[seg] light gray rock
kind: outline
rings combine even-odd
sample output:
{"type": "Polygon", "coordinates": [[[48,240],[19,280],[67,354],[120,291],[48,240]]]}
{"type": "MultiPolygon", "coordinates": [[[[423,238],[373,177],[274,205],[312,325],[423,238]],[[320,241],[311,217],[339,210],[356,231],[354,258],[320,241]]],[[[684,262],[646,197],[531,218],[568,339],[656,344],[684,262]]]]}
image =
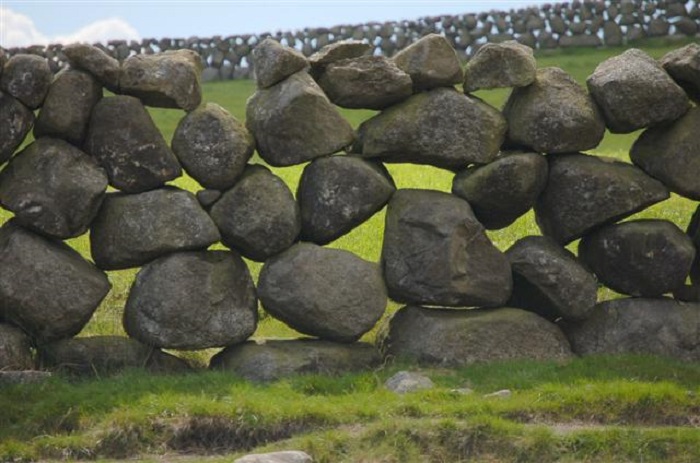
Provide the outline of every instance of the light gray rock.
{"type": "Polygon", "coordinates": [[[392,58],[399,68],[411,76],[415,91],[427,90],[438,87],[450,87],[463,81],[463,72],[457,54],[445,37],[437,34],[428,34],[402,50],[392,58]]]}
{"type": "Polygon", "coordinates": [[[18,100],[6,93],[0,91],[0,166],[10,159],[16,150],[22,143],[31,129],[34,123],[34,114],[18,100]]]}
{"type": "Polygon", "coordinates": [[[284,46],[275,40],[270,38],[266,38],[252,50],[252,56],[255,69],[255,77],[258,88],[263,89],[268,88],[278,83],[292,75],[304,69],[308,64],[307,60],[303,54],[293,48],[284,46]]]}
{"type": "Polygon", "coordinates": [[[244,456],[235,460],[234,463],[312,463],[313,461],[312,457],[304,452],[298,451],[280,451],[282,452],[277,452],[261,454],[252,454],[244,456]]]}
{"type": "Polygon", "coordinates": [[[42,104],[48,92],[53,76],[46,59],[36,55],[22,54],[15,54],[4,64],[2,75],[0,79],[0,89],[17,99],[28,108],[33,110],[39,108],[42,104]]]}
{"type": "Polygon", "coordinates": [[[684,89],[690,98],[696,102],[700,102],[700,45],[696,43],[691,43],[686,46],[668,53],[661,58],[660,63],[678,85],[684,89]]]}
{"type": "Polygon", "coordinates": [[[119,83],[120,65],[119,61],[109,55],[99,48],[86,44],[74,43],[63,47],[62,51],[65,55],[72,68],[86,71],[94,77],[111,91],[116,93],[118,91],[119,83]]]}
{"type": "Polygon", "coordinates": [[[429,377],[417,372],[403,371],[399,371],[387,380],[384,385],[388,390],[401,394],[430,389],[434,388],[435,386],[433,382],[429,377]]]}
{"type": "Polygon", "coordinates": [[[466,94],[480,89],[487,89],[509,87],[521,87],[529,85],[535,80],[537,67],[532,48],[520,44],[514,41],[508,41],[503,43],[488,43],[481,47],[469,61],[465,69],[464,90],[466,94]]]}

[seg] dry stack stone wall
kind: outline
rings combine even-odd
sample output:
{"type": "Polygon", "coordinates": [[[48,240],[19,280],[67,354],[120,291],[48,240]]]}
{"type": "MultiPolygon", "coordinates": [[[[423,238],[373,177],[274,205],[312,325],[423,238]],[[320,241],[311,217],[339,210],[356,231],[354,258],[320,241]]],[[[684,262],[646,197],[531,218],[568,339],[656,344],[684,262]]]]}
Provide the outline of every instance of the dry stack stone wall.
{"type": "Polygon", "coordinates": [[[245,124],[214,103],[201,105],[201,59],[190,49],[131,57],[120,63],[95,46],[68,46],[71,67],[53,77],[47,60],[33,55],[15,54],[4,64],[0,78],[0,205],[15,215],[0,228],[0,369],[61,368],[80,373],[142,367],[157,371],[187,370],[186,362],[160,349],[191,350],[222,348],[210,365],[258,381],[307,372],[331,373],[370,368],[388,358],[445,366],[513,358],[558,359],[597,353],[646,353],[700,361],[700,258],[700,213],[685,232],[667,220],[622,220],[675,194],[700,200],[700,108],[700,46],[693,44],[672,52],[658,62],[635,48],[600,63],[583,88],[560,68],[537,69],[532,49],[516,42],[484,45],[462,70],[457,52],[445,36],[430,34],[390,58],[372,55],[372,47],[356,40],[329,45],[310,58],[270,38],[252,50],[257,63],[257,92],[248,100],[245,124]],[[125,304],[123,322],[128,337],[76,337],[111,288],[106,271],[140,267],[125,304]],[[361,224],[388,204],[380,263],[369,262],[348,251],[323,247],[361,224]],[[425,164],[455,171],[452,193],[418,189],[397,189],[383,163],[425,164]],[[627,163],[581,153],[598,145],[607,129],[622,133],[643,129],[627,163]],[[533,207],[542,236],[525,236],[504,252],[493,245],[485,231],[506,228],[533,207]],[[259,302],[265,311],[309,338],[258,343],[249,340],[257,328],[259,302]],[[143,105],[185,110],[171,143],[165,141],[143,105]],[[269,166],[305,165],[296,196],[270,168],[249,162],[255,149],[269,166]],[[502,112],[470,94],[471,90],[514,87],[502,112]],[[382,109],[354,131],[337,107],[382,109]],[[389,298],[406,305],[384,321],[375,346],[358,341],[384,317],[389,298]],[[196,195],[165,184],[185,171],[203,187],[196,195]],[[63,243],[89,231],[91,261],[63,243]],[[630,297],[597,303],[601,284],[630,297]],[[256,285],[243,258],[264,263],[256,285]],[[36,140],[16,153],[32,126],[36,140]],[[577,256],[564,247],[580,238],[577,256]],[[229,250],[207,250],[219,241],[229,250]],[[118,93],[104,97],[103,87],[118,93]]]}

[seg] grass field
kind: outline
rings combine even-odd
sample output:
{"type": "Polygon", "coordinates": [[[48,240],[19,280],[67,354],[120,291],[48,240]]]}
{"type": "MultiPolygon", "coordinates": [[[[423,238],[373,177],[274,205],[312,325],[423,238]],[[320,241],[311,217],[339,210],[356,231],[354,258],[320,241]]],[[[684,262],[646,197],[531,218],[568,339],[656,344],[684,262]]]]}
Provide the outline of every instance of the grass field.
{"type": "MultiPolygon", "coordinates": [[[[264,449],[292,447],[310,451],[321,462],[518,461],[700,461],[700,365],[646,357],[596,357],[561,363],[521,362],[476,366],[452,371],[426,370],[439,387],[433,391],[397,396],[384,391],[380,384],[402,366],[388,366],[376,372],[332,378],[309,376],[258,387],[215,371],[177,377],[148,376],[134,372],[123,376],[75,383],[59,378],[43,386],[3,389],[0,395],[0,460],[127,458],[146,455],[145,461],[232,461],[232,454],[273,442],[264,449]],[[482,395],[505,387],[515,391],[508,399],[483,399],[482,395]],[[475,394],[462,397],[451,389],[471,387],[475,394]],[[227,456],[202,457],[213,453],[227,456]]],[[[113,289],[81,335],[122,334],[121,313],[136,270],[109,272],[113,289]]],[[[598,63],[624,50],[618,49],[556,51],[538,56],[539,67],[562,67],[582,84],[598,63]]],[[[350,250],[368,260],[379,261],[384,217],[384,211],[329,246],[350,250]]],[[[453,173],[436,168],[408,165],[387,165],[399,188],[423,188],[450,191],[453,173]]],[[[204,100],[220,104],[242,121],[245,117],[245,101],[255,90],[250,80],[204,84],[204,100]]],[[[669,219],[685,230],[696,203],[676,196],[635,216],[669,219]]],[[[502,251],[521,237],[540,233],[530,212],[506,230],[488,233],[502,251]]],[[[629,162],[628,151],[638,134],[620,135],[607,134],[602,144],[591,152],[629,162]]],[[[169,142],[183,112],[172,110],[150,109],[155,121],[169,142]]],[[[293,337],[298,334],[270,317],[263,317],[255,337],[293,337]]],[[[295,191],[303,166],[273,169],[295,191]]],[[[500,109],[509,91],[479,91],[478,96],[500,109]]],[[[680,44],[647,43],[642,48],[657,58],[680,44]]],[[[372,111],[341,111],[355,127],[372,115],[372,111]]],[[[85,235],[69,243],[89,258],[89,242],[85,235]]],[[[194,192],[200,187],[185,176],[172,183],[194,192]]],[[[213,351],[183,354],[203,365],[213,351]]],[[[261,264],[248,263],[256,279],[261,264]]],[[[601,289],[600,300],[617,296],[601,289]]],[[[390,302],[387,315],[400,307],[390,302]]],[[[11,215],[0,211],[0,223],[11,215]]],[[[374,331],[363,339],[373,341],[374,331]]]]}

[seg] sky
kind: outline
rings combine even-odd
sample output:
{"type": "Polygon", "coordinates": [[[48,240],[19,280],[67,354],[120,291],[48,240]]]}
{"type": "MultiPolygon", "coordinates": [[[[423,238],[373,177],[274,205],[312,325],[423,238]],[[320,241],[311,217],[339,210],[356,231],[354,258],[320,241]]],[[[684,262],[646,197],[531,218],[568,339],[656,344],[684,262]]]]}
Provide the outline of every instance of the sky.
{"type": "Polygon", "coordinates": [[[341,24],[357,24],[372,21],[400,20],[445,14],[477,13],[494,9],[516,9],[540,3],[538,0],[495,0],[491,1],[473,0],[450,1],[382,0],[305,0],[301,1],[281,0],[270,1],[238,0],[206,0],[202,1],[164,0],[0,0],[0,46],[7,48],[51,43],[90,42],[103,42],[114,39],[137,40],[144,38],[182,37],[198,36],[203,37],[295,30],[311,27],[328,27],[341,24]]]}

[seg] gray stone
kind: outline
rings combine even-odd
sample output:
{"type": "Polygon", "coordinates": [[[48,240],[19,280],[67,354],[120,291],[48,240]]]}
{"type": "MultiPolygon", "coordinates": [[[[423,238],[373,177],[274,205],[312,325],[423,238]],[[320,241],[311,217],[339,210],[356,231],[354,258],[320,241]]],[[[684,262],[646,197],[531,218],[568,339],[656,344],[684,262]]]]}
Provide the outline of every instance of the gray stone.
{"type": "Polygon", "coordinates": [[[206,190],[201,190],[196,193],[196,197],[200,204],[205,210],[209,211],[214,204],[221,198],[222,192],[218,190],[208,189],[204,189],[206,190]]]}
{"type": "Polygon", "coordinates": [[[288,250],[266,261],[260,273],[258,291],[261,302],[266,311],[299,332],[331,341],[342,342],[353,342],[372,329],[384,312],[387,304],[386,288],[378,265],[364,260],[347,251],[323,248],[311,243],[298,243],[288,250]]]}
{"type": "Polygon", "coordinates": [[[486,394],[482,397],[487,398],[508,398],[512,396],[512,391],[508,389],[504,389],[502,390],[496,391],[492,393],[486,394]]]}
{"type": "Polygon", "coordinates": [[[51,372],[26,370],[22,371],[0,371],[0,387],[5,386],[11,386],[43,383],[49,380],[53,376],[51,372]]]}
{"type": "Polygon", "coordinates": [[[10,58],[4,66],[0,82],[0,89],[17,99],[30,109],[34,110],[41,106],[48,92],[53,76],[46,59],[36,55],[20,54],[16,54],[10,58]]]}
{"type": "Polygon", "coordinates": [[[137,274],[124,309],[124,326],[128,335],[150,346],[172,349],[202,349],[227,346],[245,341],[254,332],[257,325],[257,299],[253,282],[249,270],[238,254],[227,251],[202,251],[169,254],[145,265],[137,274]]]}
{"type": "Polygon", "coordinates": [[[187,114],[179,123],[172,139],[172,150],[188,174],[206,188],[224,190],[230,188],[242,173],[254,150],[254,139],[243,124],[222,107],[213,103],[206,104],[187,114]]]}
{"type": "Polygon", "coordinates": [[[390,296],[394,301],[417,304],[448,306],[500,306],[508,300],[512,289],[511,269],[506,258],[489,240],[482,225],[476,220],[467,202],[450,194],[428,190],[398,190],[392,197],[387,210],[382,253],[383,270],[390,296]]]}
{"type": "Polygon", "coordinates": [[[168,146],[149,114],[139,100],[130,96],[117,96],[101,99],[95,106],[92,113],[89,127],[84,146],[85,151],[94,156],[106,171],[112,186],[126,193],[139,193],[163,186],[166,182],[181,176],[182,170],[177,159],[168,146]]]}
{"type": "Polygon", "coordinates": [[[110,56],[101,49],[91,45],[75,43],[63,47],[62,51],[73,68],[86,71],[99,81],[112,92],[117,92],[119,85],[120,64],[118,60],[110,56]]]}
{"type": "Polygon", "coordinates": [[[563,48],[598,47],[602,46],[603,44],[602,40],[596,35],[590,35],[586,34],[584,35],[568,36],[564,36],[560,37],[559,42],[559,46],[563,48]]]}
{"type": "Polygon", "coordinates": [[[463,169],[472,163],[488,163],[495,158],[503,142],[507,124],[499,111],[478,99],[460,93],[451,88],[441,88],[417,94],[362,123],[358,130],[358,140],[353,151],[365,158],[377,158],[384,162],[427,164],[445,168],[463,169]]]}
{"type": "Polygon", "coordinates": [[[549,236],[561,244],[565,244],[583,236],[595,228],[621,220],[669,197],[669,192],[660,182],[648,176],[640,169],[632,165],[608,158],[573,153],[548,156],[549,168],[549,179],[547,185],[535,205],[535,215],[537,223],[544,235],[549,236]]]}
{"type": "Polygon", "coordinates": [[[210,214],[222,234],[222,241],[225,245],[238,251],[244,256],[254,261],[263,261],[289,248],[297,240],[301,227],[301,221],[299,207],[285,182],[262,165],[251,165],[246,170],[240,180],[217,201],[211,209],[210,214]]]}
{"type": "Polygon", "coordinates": [[[565,328],[574,352],[580,355],[627,354],[658,355],[696,362],[700,360],[700,304],[684,303],[665,298],[657,299],[631,298],[607,301],[597,305],[590,318],[581,324],[575,324],[565,328]]]}
{"type": "Polygon", "coordinates": [[[626,133],[677,119],[685,113],[690,106],[687,95],[671,78],[657,62],[646,53],[638,49],[629,49],[620,55],[608,59],[598,65],[592,75],[588,77],[587,84],[591,95],[602,111],[608,129],[614,133],[626,133]]]}
{"type": "Polygon", "coordinates": [[[647,173],[660,181],[672,191],[693,200],[700,200],[700,184],[698,180],[700,176],[700,139],[697,134],[700,126],[700,108],[694,107],[679,119],[670,124],[666,124],[648,129],[637,139],[630,152],[630,159],[647,173]]]}
{"type": "Polygon", "coordinates": [[[130,195],[116,193],[107,194],[99,213],[91,227],[90,242],[93,259],[99,267],[108,270],[116,270],[140,266],[165,254],[173,252],[205,249],[210,245],[219,240],[220,236],[215,224],[201,207],[192,193],[175,188],[170,187],[143,193],[130,195]]]}
{"type": "Polygon", "coordinates": [[[152,372],[165,373],[181,373],[189,371],[190,367],[185,361],[151,346],[140,343],[136,340],[120,336],[93,336],[67,339],[41,346],[38,352],[39,363],[45,368],[54,371],[84,376],[101,376],[113,374],[129,369],[144,369],[152,372]]]}
{"type": "Polygon", "coordinates": [[[691,37],[695,36],[697,34],[699,27],[698,22],[690,18],[686,17],[682,17],[673,22],[677,32],[691,37]]]}
{"type": "Polygon", "coordinates": [[[559,68],[545,68],[537,70],[537,77],[534,83],[526,87],[514,89],[504,107],[503,113],[508,123],[508,138],[511,142],[525,146],[538,152],[551,153],[565,153],[590,149],[596,147],[604,137],[605,125],[600,113],[590,96],[572,77],[559,68]]]}
{"type": "Polygon", "coordinates": [[[437,34],[428,34],[402,50],[392,58],[399,68],[411,76],[415,91],[427,90],[438,87],[450,87],[463,81],[463,72],[457,54],[445,37],[437,34]]]}
{"type": "Polygon", "coordinates": [[[154,55],[147,55],[139,54],[131,56],[122,62],[120,73],[119,82],[121,93],[138,97],[145,105],[168,108],[180,108],[190,112],[198,107],[202,98],[200,76],[202,69],[202,63],[200,57],[195,51],[187,49],[165,51],[154,55]]]}
{"type": "Polygon", "coordinates": [[[263,89],[268,88],[280,82],[294,74],[304,69],[308,64],[306,57],[294,48],[283,46],[278,42],[270,38],[266,38],[252,50],[252,56],[255,69],[255,77],[258,88],[263,89]]]}
{"type": "Polygon", "coordinates": [[[693,43],[686,46],[668,53],[661,58],[660,63],[678,85],[680,85],[695,102],[700,102],[700,44],[693,43]]]}
{"type": "Polygon", "coordinates": [[[318,74],[322,73],[326,66],[337,61],[348,59],[357,58],[369,54],[373,47],[371,45],[360,40],[355,40],[350,39],[336,42],[325,46],[308,58],[309,63],[313,74],[318,74]]]}
{"type": "Polygon", "coordinates": [[[13,221],[8,221],[0,230],[0,312],[7,321],[21,328],[39,344],[73,336],[79,332],[88,321],[111,287],[106,275],[64,243],[47,239],[22,228],[13,221]]]}
{"type": "Polygon", "coordinates": [[[278,84],[263,90],[259,90],[248,100],[246,108],[246,125],[256,139],[258,152],[263,159],[271,165],[280,167],[303,163],[312,159],[335,153],[352,144],[354,137],[354,131],[350,125],[330,102],[321,89],[305,71],[293,75],[278,84]]]}
{"type": "Polygon", "coordinates": [[[477,52],[469,61],[465,69],[464,90],[466,94],[481,89],[487,89],[507,87],[521,87],[529,85],[535,80],[537,65],[532,48],[520,44],[514,41],[509,41],[499,44],[489,43],[480,48],[477,52]]]}
{"type": "Polygon", "coordinates": [[[209,82],[213,82],[222,80],[220,72],[217,68],[207,67],[203,69],[201,76],[201,81],[205,83],[209,82]]]}
{"type": "Polygon", "coordinates": [[[653,18],[649,23],[647,27],[647,32],[650,37],[660,37],[667,36],[669,32],[670,28],[670,23],[666,19],[662,18],[653,18]]]}
{"type": "Polygon", "coordinates": [[[604,41],[605,45],[610,47],[619,46],[623,45],[623,34],[621,28],[615,21],[609,20],[604,23],[603,30],[604,41]]]}
{"type": "Polygon", "coordinates": [[[580,259],[592,269],[602,283],[619,293],[644,297],[657,297],[670,292],[684,284],[689,273],[696,253],[692,240],[672,223],[664,220],[654,220],[646,219],[626,222],[605,227],[583,237],[579,245],[578,252],[580,259]]]}
{"type": "Polygon", "coordinates": [[[101,206],[107,187],[107,177],[103,169],[89,156],[63,140],[50,138],[41,138],[34,142],[13,158],[0,175],[0,205],[14,213],[19,224],[43,234],[63,239],[75,237],[85,233],[101,206]]]}
{"type": "Polygon", "coordinates": [[[34,114],[18,100],[6,93],[0,91],[0,166],[10,159],[16,150],[22,143],[31,129],[34,123],[34,114]]]}
{"type": "Polygon", "coordinates": [[[298,339],[296,340],[269,340],[257,343],[251,341],[228,347],[212,358],[210,368],[229,371],[250,381],[261,382],[275,381],[297,375],[310,374],[320,374],[333,375],[373,369],[380,364],[379,353],[373,345],[361,342],[349,344],[338,343],[314,339],[298,339]]]}
{"type": "Polygon", "coordinates": [[[472,166],[454,176],[452,187],[452,193],[466,200],[470,204],[477,219],[488,229],[500,229],[508,226],[521,216],[531,209],[547,182],[547,162],[545,157],[537,153],[505,152],[500,154],[495,161],[482,166],[472,166]]]}
{"type": "Polygon", "coordinates": [[[301,239],[321,244],[326,244],[344,235],[357,226],[363,223],[386,205],[395,190],[395,186],[387,171],[381,166],[358,158],[346,156],[334,156],[315,160],[305,168],[301,177],[297,193],[301,215],[301,239]]]}
{"type": "Polygon", "coordinates": [[[370,109],[379,110],[395,104],[407,98],[412,95],[412,81],[408,74],[399,69],[391,60],[382,56],[367,56],[358,58],[337,61],[327,66],[318,80],[319,85],[333,103],[344,108],[359,109],[370,109]]]}
{"type": "Polygon", "coordinates": [[[405,371],[399,371],[385,382],[384,386],[389,390],[396,393],[401,394],[430,389],[434,388],[435,386],[432,380],[428,377],[420,373],[405,371]]]}
{"type": "Polygon", "coordinates": [[[306,453],[301,451],[279,451],[281,452],[276,452],[260,454],[249,454],[235,460],[234,463],[312,463],[313,461],[312,457],[306,453]]]}
{"type": "Polygon", "coordinates": [[[11,370],[32,370],[35,366],[31,350],[31,340],[22,330],[8,324],[0,323],[0,371],[11,370]]]}
{"type": "Polygon", "coordinates": [[[0,48],[0,78],[2,75],[4,66],[9,58],[8,54],[3,50],[5,49],[0,48]]]}
{"type": "Polygon", "coordinates": [[[461,310],[428,308],[407,305],[396,312],[378,334],[378,343],[382,355],[388,359],[442,367],[458,367],[475,363],[519,359],[542,360],[557,360],[571,357],[570,345],[560,329],[554,324],[531,312],[510,308],[461,310]]]}
{"type": "Polygon", "coordinates": [[[554,321],[560,318],[577,321],[587,318],[596,303],[598,286],[595,278],[578,260],[572,253],[549,238],[540,236],[528,236],[517,241],[506,253],[513,272],[513,294],[506,305],[531,311],[545,318],[554,321]]]}

